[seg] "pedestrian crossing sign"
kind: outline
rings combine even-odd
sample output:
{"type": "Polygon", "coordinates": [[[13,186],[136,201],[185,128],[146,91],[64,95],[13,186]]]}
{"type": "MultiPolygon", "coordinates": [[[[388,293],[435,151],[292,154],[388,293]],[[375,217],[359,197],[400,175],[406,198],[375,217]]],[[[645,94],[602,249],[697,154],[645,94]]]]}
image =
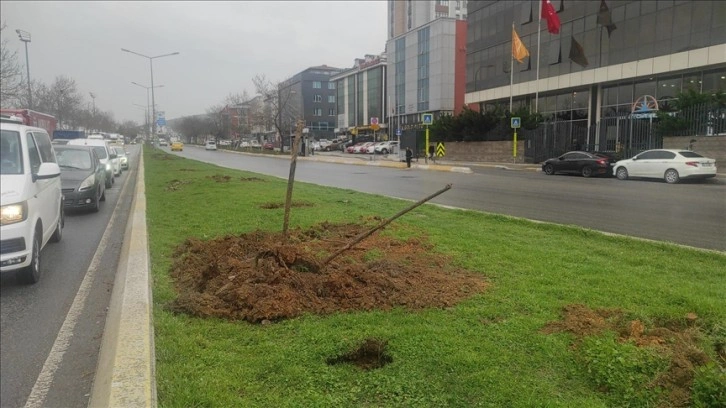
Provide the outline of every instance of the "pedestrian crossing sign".
{"type": "Polygon", "coordinates": [[[521,127],[521,118],[519,117],[511,117],[511,128],[516,129],[521,127]]]}

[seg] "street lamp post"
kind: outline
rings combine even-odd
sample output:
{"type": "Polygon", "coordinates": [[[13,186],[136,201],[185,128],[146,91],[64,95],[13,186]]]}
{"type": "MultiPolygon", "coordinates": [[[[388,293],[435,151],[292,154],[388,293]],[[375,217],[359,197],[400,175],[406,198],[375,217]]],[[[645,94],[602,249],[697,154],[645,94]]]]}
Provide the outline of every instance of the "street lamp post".
{"type": "MultiPolygon", "coordinates": [[[[164,85],[160,85],[149,87],[138,83],[133,81],[130,82],[135,85],[136,85],[145,89],[146,89],[147,93],[147,113],[150,108],[149,101],[149,91],[151,90],[153,94],[153,88],[159,88],[164,87],[164,85]]],[[[153,134],[154,133],[147,135],[151,138],[153,134]]],[[[147,132],[149,132],[150,131],[147,125],[147,132]]],[[[152,122],[154,120],[153,116],[152,118],[152,122]]],[[[147,124],[148,126],[148,121],[147,124]]]]}
{"type": "Polygon", "coordinates": [[[32,110],[33,109],[32,96],[30,77],[28,49],[28,43],[31,42],[31,34],[28,32],[23,30],[17,29],[16,32],[18,35],[20,40],[25,43],[26,63],[27,82],[28,92],[28,102],[29,104],[28,108],[32,110]]]}
{"type": "Polygon", "coordinates": [[[153,63],[154,59],[168,56],[177,55],[180,53],[176,52],[154,56],[152,57],[142,54],[123,48],[121,48],[122,51],[134,54],[148,59],[150,64],[151,89],[152,105],[152,132],[155,136],[156,132],[156,118],[154,90],[153,63]]]}

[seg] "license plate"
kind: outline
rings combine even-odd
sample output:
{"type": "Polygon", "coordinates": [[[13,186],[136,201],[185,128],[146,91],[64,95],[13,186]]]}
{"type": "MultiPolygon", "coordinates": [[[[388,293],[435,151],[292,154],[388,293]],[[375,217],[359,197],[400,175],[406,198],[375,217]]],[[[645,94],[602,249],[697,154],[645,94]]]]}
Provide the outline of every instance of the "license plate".
{"type": "Polygon", "coordinates": [[[705,167],[711,167],[712,165],[712,163],[708,162],[704,163],[702,163],[702,166],[705,167]]]}

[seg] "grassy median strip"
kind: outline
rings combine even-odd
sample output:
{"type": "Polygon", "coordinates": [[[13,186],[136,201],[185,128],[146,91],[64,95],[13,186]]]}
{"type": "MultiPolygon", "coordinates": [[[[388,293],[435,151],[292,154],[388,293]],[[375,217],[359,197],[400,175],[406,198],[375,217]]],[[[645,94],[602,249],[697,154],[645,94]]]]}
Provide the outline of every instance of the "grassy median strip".
{"type": "MultiPolygon", "coordinates": [[[[538,406],[593,407],[658,404],[716,406],[724,401],[726,345],[725,254],[612,236],[578,228],[537,223],[509,217],[424,205],[401,217],[379,234],[396,241],[429,240],[427,251],[412,256],[430,260],[446,259],[453,267],[480,275],[487,287],[456,303],[445,307],[417,308],[401,307],[325,313],[303,313],[292,318],[257,322],[191,316],[174,306],[179,294],[170,269],[180,258],[178,249],[189,237],[204,241],[261,231],[278,232],[282,229],[286,180],[192,161],[154,149],[144,148],[148,227],[153,279],[158,396],[161,407],[407,407],[538,406]],[[382,365],[363,367],[345,362],[367,346],[373,347],[382,365]],[[677,372],[673,371],[685,364],[689,375],[677,372]]],[[[325,221],[333,224],[370,223],[370,217],[388,218],[411,204],[406,201],[302,183],[295,184],[290,228],[305,230],[325,221]]],[[[361,258],[381,266],[392,247],[367,249],[361,258]]],[[[423,198],[434,191],[420,191],[423,198]]]]}

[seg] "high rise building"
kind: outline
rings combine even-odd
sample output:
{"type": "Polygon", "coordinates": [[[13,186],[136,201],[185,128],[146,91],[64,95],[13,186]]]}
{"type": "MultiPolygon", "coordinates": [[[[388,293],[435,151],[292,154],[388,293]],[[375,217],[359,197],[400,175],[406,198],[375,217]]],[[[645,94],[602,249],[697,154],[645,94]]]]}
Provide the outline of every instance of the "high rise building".
{"type": "Polygon", "coordinates": [[[367,55],[363,58],[356,59],[354,66],[331,77],[337,91],[337,126],[339,134],[351,133],[356,135],[365,134],[386,134],[387,114],[387,103],[385,91],[385,84],[387,64],[386,56],[385,55],[367,55]],[[371,128],[372,122],[377,122],[381,127],[377,130],[371,128]]]}
{"type": "Polygon", "coordinates": [[[394,38],[416,29],[438,18],[447,17],[462,20],[467,20],[467,0],[388,0],[388,39],[394,38]]]}

